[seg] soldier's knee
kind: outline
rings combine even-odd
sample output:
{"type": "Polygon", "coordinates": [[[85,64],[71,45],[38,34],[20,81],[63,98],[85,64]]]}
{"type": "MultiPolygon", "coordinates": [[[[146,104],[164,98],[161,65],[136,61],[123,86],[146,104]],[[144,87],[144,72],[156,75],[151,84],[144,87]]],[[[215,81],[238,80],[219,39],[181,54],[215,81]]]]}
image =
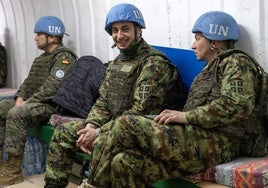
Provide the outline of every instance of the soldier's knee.
{"type": "Polygon", "coordinates": [[[129,117],[127,116],[121,116],[119,117],[115,120],[115,124],[112,129],[118,131],[124,131],[128,125],[129,123],[129,119],[128,121],[129,117]]]}
{"type": "Polygon", "coordinates": [[[75,131],[71,131],[74,129],[72,129],[68,126],[66,126],[67,124],[65,123],[63,124],[61,124],[55,127],[53,135],[53,138],[59,138],[59,136],[62,140],[63,137],[70,137],[68,136],[73,134],[71,133],[75,131]]]}
{"type": "Polygon", "coordinates": [[[117,172],[114,174],[118,173],[119,175],[121,171],[122,172],[125,168],[126,170],[126,166],[124,165],[125,163],[123,159],[123,155],[124,155],[123,153],[119,153],[115,156],[114,156],[111,162],[111,168],[113,172],[117,172]]]}
{"type": "Polygon", "coordinates": [[[23,108],[20,106],[16,107],[14,107],[9,110],[7,114],[7,119],[19,119],[24,118],[29,116],[31,114],[25,109],[27,108],[23,108]]]}
{"type": "Polygon", "coordinates": [[[149,122],[144,121],[148,118],[142,118],[141,116],[131,115],[127,115],[125,116],[121,116],[117,118],[115,124],[114,129],[121,132],[135,132],[136,130],[143,129],[144,125],[145,125],[149,122]]]}
{"type": "Polygon", "coordinates": [[[53,140],[56,139],[56,140],[60,139],[64,140],[69,141],[72,139],[74,141],[78,138],[77,133],[77,131],[81,129],[78,125],[78,122],[71,121],[66,123],[60,124],[55,128],[52,138],[53,140]]]}
{"type": "Polygon", "coordinates": [[[116,126],[113,127],[118,127],[122,126],[120,127],[133,126],[135,123],[135,125],[138,124],[136,123],[140,121],[139,116],[133,115],[124,115],[126,116],[121,116],[116,119],[116,126]]]}
{"type": "Polygon", "coordinates": [[[130,116],[122,115],[124,116],[119,116],[116,120],[116,122],[121,124],[127,121],[128,121],[129,117],[130,116]]]}

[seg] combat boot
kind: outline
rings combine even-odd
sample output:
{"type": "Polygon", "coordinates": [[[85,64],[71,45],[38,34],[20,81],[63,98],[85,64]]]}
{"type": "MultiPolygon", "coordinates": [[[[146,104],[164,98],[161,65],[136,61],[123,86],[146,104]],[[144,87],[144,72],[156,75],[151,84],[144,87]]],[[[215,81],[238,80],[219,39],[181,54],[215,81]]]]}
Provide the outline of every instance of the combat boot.
{"type": "Polygon", "coordinates": [[[19,183],[23,181],[24,181],[23,173],[22,172],[21,168],[22,160],[22,156],[13,156],[9,154],[8,156],[8,160],[7,162],[3,162],[3,164],[0,169],[0,188],[2,188],[10,185],[19,183]]]}

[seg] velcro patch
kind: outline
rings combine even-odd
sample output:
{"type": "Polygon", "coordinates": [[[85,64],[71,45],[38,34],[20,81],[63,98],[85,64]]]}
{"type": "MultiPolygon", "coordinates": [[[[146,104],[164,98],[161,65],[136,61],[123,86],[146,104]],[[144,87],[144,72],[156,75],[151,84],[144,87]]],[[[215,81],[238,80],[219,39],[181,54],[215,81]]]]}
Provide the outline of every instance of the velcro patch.
{"type": "Polygon", "coordinates": [[[63,70],[59,70],[57,71],[56,72],[56,77],[59,78],[63,78],[65,74],[63,70]]]}

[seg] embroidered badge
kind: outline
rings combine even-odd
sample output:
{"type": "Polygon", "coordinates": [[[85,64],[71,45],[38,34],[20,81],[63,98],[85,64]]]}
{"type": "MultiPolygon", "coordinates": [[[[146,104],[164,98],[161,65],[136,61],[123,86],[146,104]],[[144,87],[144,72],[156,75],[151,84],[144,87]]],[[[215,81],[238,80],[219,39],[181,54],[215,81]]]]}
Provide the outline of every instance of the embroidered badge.
{"type": "Polygon", "coordinates": [[[143,85],[139,87],[139,97],[143,100],[148,97],[149,93],[149,91],[150,85],[143,85]]]}
{"type": "Polygon", "coordinates": [[[231,87],[231,91],[238,93],[241,93],[243,90],[243,82],[240,80],[234,80],[236,81],[231,81],[230,85],[231,87]]]}
{"type": "Polygon", "coordinates": [[[64,71],[63,70],[60,70],[56,71],[56,77],[59,78],[63,78],[64,76],[64,71]]]}

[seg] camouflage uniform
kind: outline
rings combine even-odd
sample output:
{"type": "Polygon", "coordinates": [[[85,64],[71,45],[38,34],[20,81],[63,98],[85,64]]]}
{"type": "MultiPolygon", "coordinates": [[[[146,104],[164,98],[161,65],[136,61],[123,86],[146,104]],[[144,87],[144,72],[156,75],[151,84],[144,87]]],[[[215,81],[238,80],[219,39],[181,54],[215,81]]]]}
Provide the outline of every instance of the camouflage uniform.
{"type": "Polygon", "coordinates": [[[254,138],[264,134],[264,125],[263,118],[265,111],[263,106],[255,102],[257,97],[260,85],[260,81],[258,77],[258,68],[252,59],[243,53],[235,53],[224,52],[213,60],[209,62],[195,79],[191,87],[190,92],[184,109],[189,124],[179,124],[161,125],[145,117],[132,115],[118,117],[111,125],[111,130],[100,135],[94,142],[91,158],[89,183],[98,187],[114,187],[118,188],[129,187],[148,187],[159,180],[175,177],[179,177],[191,173],[198,173],[214,165],[232,160],[239,155],[239,145],[249,136],[254,138]]]}
{"type": "Polygon", "coordinates": [[[56,90],[59,86],[64,78],[69,72],[76,61],[76,55],[62,45],[60,45],[51,53],[44,53],[35,59],[31,68],[28,76],[22,84],[14,98],[0,101],[0,147],[4,147],[5,154],[11,154],[15,156],[21,156],[23,155],[27,129],[32,128],[30,127],[41,125],[48,122],[51,114],[58,112],[51,100],[56,92],[56,90]],[[14,107],[16,97],[22,97],[26,103],[21,106],[14,107]]]}
{"type": "Polygon", "coordinates": [[[60,125],[56,128],[51,141],[49,151],[47,157],[45,182],[58,185],[65,187],[68,183],[68,178],[73,160],[75,155],[77,135],[77,131],[85,127],[85,123],[90,122],[97,126],[102,128],[102,132],[109,131],[113,123],[115,118],[122,114],[133,114],[137,115],[148,114],[158,114],[164,108],[180,108],[171,104],[182,104],[183,97],[176,96],[182,89],[182,83],[177,70],[160,52],[153,49],[143,39],[124,54],[123,52],[109,64],[103,83],[100,88],[100,96],[92,107],[91,111],[85,121],[79,122],[71,122],[60,125]]]}

